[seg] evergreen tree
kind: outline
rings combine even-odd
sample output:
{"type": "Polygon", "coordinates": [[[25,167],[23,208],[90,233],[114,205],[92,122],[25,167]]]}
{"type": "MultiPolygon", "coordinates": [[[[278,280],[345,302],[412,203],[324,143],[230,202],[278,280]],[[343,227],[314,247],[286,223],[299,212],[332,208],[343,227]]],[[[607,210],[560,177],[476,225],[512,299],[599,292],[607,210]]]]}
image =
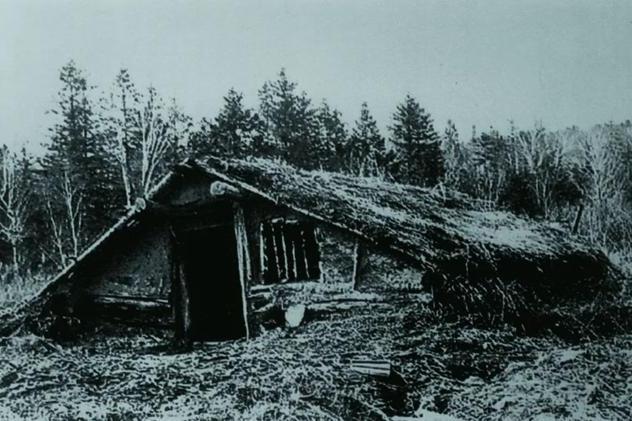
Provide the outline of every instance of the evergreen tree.
{"type": "Polygon", "coordinates": [[[392,167],[393,173],[397,181],[425,186],[434,186],[441,180],[444,174],[444,165],[439,136],[435,130],[430,114],[425,111],[413,97],[407,95],[403,103],[398,106],[393,118],[393,123],[391,127],[392,135],[391,141],[394,147],[395,157],[392,167]]]}
{"type": "Polygon", "coordinates": [[[264,155],[268,154],[263,144],[264,140],[264,130],[263,123],[257,114],[253,110],[246,108],[243,103],[243,95],[231,88],[224,98],[224,104],[218,115],[211,121],[203,119],[199,130],[192,135],[191,144],[192,151],[197,155],[211,154],[220,156],[241,158],[252,155],[264,155]]]}
{"type": "Polygon", "coordinates": [[[22,250],[19,254],[21,259],[21,270],[28,271],[34,270],[39,271],[56,261],[55,254],[51,253],[50,244],[51,237],[49,227],[48,212],[43,199],[48,198],[48,192],[44,190],[48,183],[44,176],[37,159],[23,148],[19,155],[18,171],[22,187],[28,194],[28,201],[30,205],[26,213],[24,236],[22,242],[22,250]]]}
{"type": "Polygon", "coordinates": [[[355,125],[350,136],[346,151],[346,170],[355,175],[364,176],[375,176],[383,174],[383,167],[386,154],[385,147],[385,141],[379,130],[377,123],[370,113],[367,103],[365,102],[361,105],[360,118],[356,120],[355,125]]]}
{"type": "Polygon", "coordinates": [[[470,175],[470,189],[468,193],[487,201],[492,205],[498,205],[510,172],[510,168],[512,164],[511,142],[508,137],[502,135],[491,126],[488,132],[482,132],[477,136],[473,131],[473,137],[470,144],[471,154],[472,173],[470,175]]]}
{"type": "MultiPolygon", "coordinates": [[[[459,135],[456,126],[452,120],[448,120],[446,127],[444,131],[444,135],[442,140],[443,144],[443,149],[446,156],[450,156],[452,157],[456,156],[460,153],[461,147],[459,139],[459,135]]],[[[448,163],[446,158],[446,167],[448,163]]]]}
{"type": "Polygon", "coordinates": [[[314,167],[335,171],[340,170],[343,164],[344,149],[347,141],[347,130],[342,119],[341,113],[337,110],[331,108],[324,99],[321,105],[316,112],[316,118],[318,126],[317,138],[312,141],[309,145],[309,149],[305,152],[309,154],[314,167]]]}
{"type": "Polygon", "coordinates": [[[507,169],[510,164],[511,152],[511,145],[508,138],[492,127],[490,127],[489,131],[481,133],[479,136],[472,139],[473,153],[474,163],[478,165],[485,165],[498,170],[507,169]]]}
{"type": "Polygon", "coordinates": [[[113,187],[113,172],[105,150],[106,145],[98,119],[94,112],[94,105],[89,95],[92,88],[81,71],[72,61],[61,69],[60,78],[62,85],[57,106],[52,112],[59,117],[59,121],[50,129],[50,142],[45,145],[46,153],[41,162],[47,185],[48,196],[46,203],[49,210],[51,228],[59,251],[60,263],[65,263],[65,256],[76,256],[84,246],[112,221],[117,193],[113,187]]]}
{"type": "Polygon", "coordinates": [[[448,120],[442,140],[442,147],[444,159],[445,173],[444,179],[447,186],[456,189],[462,189],[467,182],[467,164],[468,166],[467,152],[459,140],[459,135],[453,120],[448,120]]]}
{"type": "Polygon", "coordinates": [[[264,121],[266,128],[267,141],[273,143],[278,151],[278,155],[286,161],[303,168],[314,168],[319,164],[313,160],[313,156],[305,151],[312,150],[311,142],[317,141],[317,123],[314,111],[311,107],[311,102],[304,92],[298,94],[296,83],[289,81],[283,68],[279,74],[278,80],[266,82],[259,92],[260,106],[260,114],[264,121]]]}

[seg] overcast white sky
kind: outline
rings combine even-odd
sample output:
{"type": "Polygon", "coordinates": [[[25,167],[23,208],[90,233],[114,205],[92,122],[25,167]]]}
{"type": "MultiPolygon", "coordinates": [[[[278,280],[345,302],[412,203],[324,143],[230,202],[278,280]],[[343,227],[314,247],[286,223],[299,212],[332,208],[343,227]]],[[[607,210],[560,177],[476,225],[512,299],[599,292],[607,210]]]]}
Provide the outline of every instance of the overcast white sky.
{"type": "Polygon", "coordinates": [[[436,125],[442,130],[448,117],[454,119],[463,136],[470,136],[471,126],[507,128],[509,118],[527,128],[539,120],[552,129],[576,124],[583,128],[599,122],[632,118],[632,1],[509,1],[505,0],[467,1],[284,1],[104,0],[0,0],[0,141],[17,147],[28,141],[32,150],[44,140],[48,120],[44,113],[54,105],[60,67],[72,58],[87,72],[90,82],[108,90],[119,68],[127,67],[140,87],[153,83],[164,96],[174,97],[193,118],[216,115],[222,97],[231,86],[243,91],[249,104],[256,107],[256,94],[264,81],[275,77],[281,67],[317,102],[326,97],[351,122],[358,117],[361,102],[366,100],[382,127],[386,126],[397,103],[409,92],[433,115],[436,125]]]}

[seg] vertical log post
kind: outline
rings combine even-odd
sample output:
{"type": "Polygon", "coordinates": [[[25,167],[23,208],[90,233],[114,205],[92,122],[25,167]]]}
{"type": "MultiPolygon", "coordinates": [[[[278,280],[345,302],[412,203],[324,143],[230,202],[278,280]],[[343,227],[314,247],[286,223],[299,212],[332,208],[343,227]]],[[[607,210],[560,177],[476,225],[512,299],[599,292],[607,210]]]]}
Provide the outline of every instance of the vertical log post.
{"type": "Polygon", "coordinates": [[[352,280],[353,284],[353,289],[357,290],[361,281],[367,266],[368,262],[368,253],[366,248],[359,239],[356,239],[354,249],[354,260],[352,280]]]}
{"type": "Polygon", "coordinates": [[[572,234],[575,235],[577,233],[581,219],[583,213],[584,207],[584,206],[585,205],[581,204],[578,209],[575,220],[573,226],[572,230],[572,234]]]}
{"type": "Polygon", "coordinates": [[[185,271],[185,267],[181,260],[179,260],[178,265],[178,275],[180,286],[180,305],[182,317],[183,333],[184,338],[190,340],[192,334],[191,329],[190,300],[190,295],[187,282],[185,271]]]}
{"type": "Polygon", "coordinates": [[[172,286],[171,297],[171,304],[173,307],[173,316],[175,327],[175,339],[181,341],[186,345],[190,345],[191,337],[190,297],[187,284],[185,269],[181,252],[174,229],[170,226],[171,240],[171,282],[172,286]]]}
{"type": "Polygon", "coordinates": [[[251,278],[250,256],[246,231],[246,227],[244,215],[242,208],[238,204],[234,204],[234,227],[237,246],[237,252],[239,272],[239,279],[241,287],[242,308],[246,339],[250,339],[250,334],[246,293],[247,284],[251,278]]]}
{"type": "Polygon", "coordinates": [[[251,276],[250,281],[256,284],[262,283],[262,275],[265,265],[263,249],[263,242],[262,225],[259,217],[257,213],[254,209],[244,209],[244,215],[246,232],[246,236],[250,258],[250,266],[251,276]]]}

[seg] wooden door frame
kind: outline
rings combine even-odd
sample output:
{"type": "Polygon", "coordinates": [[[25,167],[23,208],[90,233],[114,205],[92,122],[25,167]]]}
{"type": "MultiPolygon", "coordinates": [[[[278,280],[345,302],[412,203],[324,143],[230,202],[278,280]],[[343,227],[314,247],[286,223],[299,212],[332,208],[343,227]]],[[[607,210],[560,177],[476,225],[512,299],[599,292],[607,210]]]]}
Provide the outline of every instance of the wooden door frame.
{"type": "Polygon", "coordinates": [[[246,336],[246,340],[250,339],[250,333],[248,315],[247,296],[247,291],[246,286],[252,276],[252,272],[247,232],[246,227],[244,213],[242,208],[238,203],[234,203],[233,207],[234,211],[234,221],[233,221],[237,252],[238,268],[242,302],[242,310],[246,336]]]}
{"type": "MultiPolygon", "coordinates": [[[[170,224],[171,250],[171,277],[172,291],[171,298],[173,309],[173,317],[176,339],[192,340],[191,333],[190,295],[183,263],[182,251],[182,244],[178,234],[174,228],[173,224],[170,224]]],[[[249,255],[248,242],[245,226],[245,220],[242,208],[236,202],[233,206],[233,219],[232,223],[234,231],[238,270],[238,280],[240,287],[245,338],[250,340],[250,330],[249,326],[246,285],[251,276],[251,268],[249,255]]],[[[231,224],[222,223],[206,227],[211,229],[215,226],[227,226],[231,224]]]]}

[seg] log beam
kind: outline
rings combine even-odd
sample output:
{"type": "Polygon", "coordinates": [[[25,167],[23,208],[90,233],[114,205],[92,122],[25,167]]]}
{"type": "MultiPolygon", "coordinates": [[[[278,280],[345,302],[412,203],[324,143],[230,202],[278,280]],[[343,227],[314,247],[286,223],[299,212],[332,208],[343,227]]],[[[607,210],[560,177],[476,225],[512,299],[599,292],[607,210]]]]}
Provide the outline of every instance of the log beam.
{"type": "Polygon", "coordinates": [[[209,191],[211,197],[223,197],[227,196],[232,197],[240,197],[242,192],[236,187],[223,181],[215,181],[211,183],[209,191]]]}

